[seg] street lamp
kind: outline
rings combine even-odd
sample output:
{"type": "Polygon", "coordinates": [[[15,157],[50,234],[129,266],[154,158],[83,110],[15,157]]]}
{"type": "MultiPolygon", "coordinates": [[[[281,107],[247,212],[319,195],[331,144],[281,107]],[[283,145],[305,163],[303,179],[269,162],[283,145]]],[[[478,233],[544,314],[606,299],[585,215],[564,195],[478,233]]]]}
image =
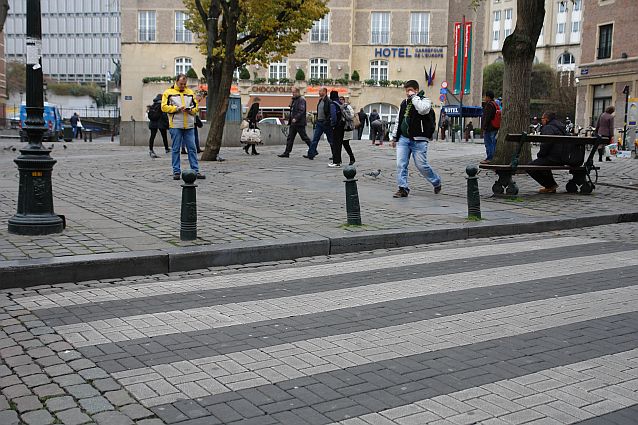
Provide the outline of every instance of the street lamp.
{"type": "Polygon", "coordinates": [[[19,189],[17,207],[17,212],[8,222],[8,232],[23,235],[42,235],[61,232],[64,228],[64,219],[53,212],[52,182],[51,177],[53,165],[58,161],[51,158],[49,150],[42,147],[42,138],[47,129],[43,117],[44,110],[43,95],[43,75],[41,63],[41,53],[42,41],[40,0],[27,0],[26,59],[26,109],[27,115],[23,128],[27,136],[28,144],[25,148],[20,149],[21,155],[14,160],[18,167],[19,175],[19,189]]]}

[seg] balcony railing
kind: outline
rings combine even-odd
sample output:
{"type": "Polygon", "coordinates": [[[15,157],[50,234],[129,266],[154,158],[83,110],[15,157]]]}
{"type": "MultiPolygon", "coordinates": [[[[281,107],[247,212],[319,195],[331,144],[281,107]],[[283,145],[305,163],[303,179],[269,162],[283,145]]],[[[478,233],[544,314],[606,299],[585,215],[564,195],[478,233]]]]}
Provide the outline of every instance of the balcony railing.
{"type": "Polygon", "coordinates": [[[412,32],[410,33],[411,37],[411,44],[428,44],[429,34],[428,32],[424,32],[420,31],[418,32],[412,32]]]}

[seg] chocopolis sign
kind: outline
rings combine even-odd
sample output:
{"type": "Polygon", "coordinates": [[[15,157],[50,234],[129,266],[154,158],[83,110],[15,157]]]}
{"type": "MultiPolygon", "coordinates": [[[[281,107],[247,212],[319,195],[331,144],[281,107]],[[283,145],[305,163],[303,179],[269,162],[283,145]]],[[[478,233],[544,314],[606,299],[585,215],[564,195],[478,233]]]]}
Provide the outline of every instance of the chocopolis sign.
{"type": "Polygon", "coordinates": [[[444,48],[440,47],[419,47],[415,48],[407,47],[387,47],[383,48],[374,48],[374,57],[393,58],[444,58],[444,48]]]}

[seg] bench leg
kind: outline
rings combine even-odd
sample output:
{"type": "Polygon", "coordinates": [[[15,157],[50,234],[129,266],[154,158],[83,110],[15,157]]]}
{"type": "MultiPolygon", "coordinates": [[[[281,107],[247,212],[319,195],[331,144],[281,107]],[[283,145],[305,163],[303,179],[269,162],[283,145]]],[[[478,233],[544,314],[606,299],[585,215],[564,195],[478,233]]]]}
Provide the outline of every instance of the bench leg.
{"type": "Polygon", "coordinates": [[[497,181],[493,184],[492,189],[494,195],[502,195],[505,193],[510,196],[518,195],[518,188],[516,184],[512,178],[513,173],[509,171],[495,171],[498,176],[497,181]]]}

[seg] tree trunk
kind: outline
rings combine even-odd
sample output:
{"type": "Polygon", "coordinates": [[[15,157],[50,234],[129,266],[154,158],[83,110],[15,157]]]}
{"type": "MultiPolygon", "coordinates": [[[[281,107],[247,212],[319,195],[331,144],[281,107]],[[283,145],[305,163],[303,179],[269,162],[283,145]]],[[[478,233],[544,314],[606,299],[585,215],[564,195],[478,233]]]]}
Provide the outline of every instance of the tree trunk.
{"type": "MultiPolygon", "coordinates": [[[[536,46],[543,24],[545,14],[544,1],[540,0],[518,0],[517,5],[518,18],[514,32],[506,38],[502,50],[504,61],[503,92],[503,106],[501,127],[499,131],[493,164],[510,164],[516,145],[505,141],[506,135],[510,133],[520,133],[528,130],[530,119],[530,81],[536,46]]],[[[528,144],[521,152],[519,164],[527,164],[531,159],[531,149],[528,144]]]]}
{"type": "Polygon", "coordinates": [[[2,32],[5,24],[8,12],[10,8],[8,0],[4,0],[0,1],[0,32],[2,32]]]}

